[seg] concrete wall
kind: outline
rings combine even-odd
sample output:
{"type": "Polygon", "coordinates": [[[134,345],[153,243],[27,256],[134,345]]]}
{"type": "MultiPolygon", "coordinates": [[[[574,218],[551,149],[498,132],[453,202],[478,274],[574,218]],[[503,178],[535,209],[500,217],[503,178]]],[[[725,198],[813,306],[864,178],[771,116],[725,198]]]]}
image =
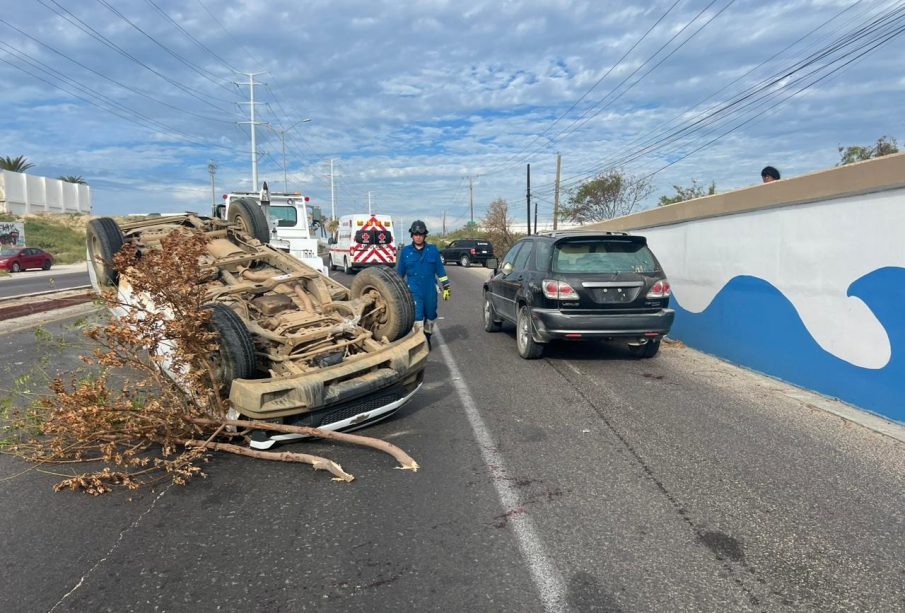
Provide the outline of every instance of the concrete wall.
{"type": "Polygon", "coordinates": [[[842,400],[900,422],[905,422],[905,282],[905,153],[681,203],[587,227],[625,231],[645,235],[671,280],[677,317],[671,336],[693,347],[842,400]]]}
{"type": "Polygon", "coordinates": [[[0,211],[20,215],[39,213],[74,213],[91,214],[91,190],[88,185],[71,183],[50,178],[0,170],[0,211]]]}

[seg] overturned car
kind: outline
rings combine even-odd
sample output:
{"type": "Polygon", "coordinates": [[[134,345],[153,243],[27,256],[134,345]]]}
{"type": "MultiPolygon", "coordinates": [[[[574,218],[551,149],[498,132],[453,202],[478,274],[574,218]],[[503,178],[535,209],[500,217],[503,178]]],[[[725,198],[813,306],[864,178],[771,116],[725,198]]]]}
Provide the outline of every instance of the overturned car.
{"type": "MultiPolygon", "coordinates": [[[[132,290],[127,273],[119,274],[110,263],[127,242],[139,252],[161,248],[161,240],[172,232],[203,233],[207,245],[203,264],[210,272],[204,285],[211,312],[210,324],[217,333],[221,382],[228,393],[231,418],[261,420],[333,430],[353,430],[388,417],[406,403],[420,387],[429,350],[422,331],[413,329],[414,305],[406,284],[392,269],[370,268],[358,274],[348,289],[291,256],[259,241],[240,224],[190,214],[150,218],[120,225],[112,218],[91,219],[86,230],[90,280],[97,293],[116,289],[120,306],[112,310],[117,316],[141,299],[132,290]]],[[[268,449],[276,442],[301,437],[297,434],[276,434],[253,431],[250,444],[253,448],[268,449]]]]}

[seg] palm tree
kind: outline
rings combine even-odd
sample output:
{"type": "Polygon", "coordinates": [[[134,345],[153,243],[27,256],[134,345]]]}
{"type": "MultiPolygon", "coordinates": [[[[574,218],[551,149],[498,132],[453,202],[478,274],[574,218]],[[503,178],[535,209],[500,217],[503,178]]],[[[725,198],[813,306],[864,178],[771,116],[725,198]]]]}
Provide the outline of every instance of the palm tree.
{"type": "Polygon", "coordinates": [[[25,157],[21,155],[15,158],[7,156],[0,156],[0,169],[5,170],[23,173],[34,166],[34,164],[28,161],[25,157]]]}
{"type": "Polygon", "coordinates": [[[87,183],[82,176],[60,176],[56,179],[66,182],[78,184],[87,184],[87,183]]]}

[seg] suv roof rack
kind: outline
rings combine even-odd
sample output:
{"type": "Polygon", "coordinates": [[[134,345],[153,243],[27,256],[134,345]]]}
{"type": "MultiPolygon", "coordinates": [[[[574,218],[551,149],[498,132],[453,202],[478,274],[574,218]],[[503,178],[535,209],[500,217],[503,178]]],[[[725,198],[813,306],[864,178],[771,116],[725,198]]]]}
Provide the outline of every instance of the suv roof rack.
{"type": "Polygon", "coordinates": [[[552,237],[589,235],[594,234],[598,235],[602,234],[606,235],[623,236],[628,236],[629,232],[615,231],[580,230],[571,229],[567,230],[562,230],[538,232],[533,235],[552,237]]]}

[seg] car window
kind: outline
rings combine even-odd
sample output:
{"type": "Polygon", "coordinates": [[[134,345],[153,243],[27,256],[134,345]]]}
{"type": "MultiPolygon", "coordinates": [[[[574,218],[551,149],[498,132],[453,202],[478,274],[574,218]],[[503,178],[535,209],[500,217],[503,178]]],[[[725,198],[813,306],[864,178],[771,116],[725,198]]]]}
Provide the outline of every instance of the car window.
{"type": "Polygon", "coordinates": [[[509,251],[504,258],[502,263],[500,267],[501,268],[507,263],[513,264],[515,259],[517,256],[519,251],[526,241],[522,241],[515,244],[509,251]]]}
{"type": "Polygon", "coordinates": [[[270,206],[270,216],[278,220],[278,227],[292,227],[296,226],[298,218],[296,208],[293,206],[270,206]]]}
{"type": "Polygon", "coordinates": [[[527,269],[529,259],[532,254],[532,248],[533,244],[532,241],[525,241],[525,246],[520,250],[514,262],[514,271],[521,271],[527,269]]]}
{"type": "Polygon", "coordinates": [[[545,271],[549,270],[550,264],[550,259],[552,248],[552,242],[545,240],[541,240],[536,243],[534,252],[535,256],[535,270],[541,271],[545,271]]]}
{"type": "Polygon", "coordinates": [[[622,272],[651,273],[657,272],[656,260],[646,245],[638,241],[624,241],[609,239],[584,239],[557,243],[553,255],[552,268],[554,272],[569,273],[618,273],[622,272]]]}
{"type": "Polygon", "coordinates": [[[489,242],[485,241],[476,241],[475,245],[476,245],[477,248],[487,250],[489,251],[492,250],[492,246],[489,242]]]}
{"type": "Polygon", "coordinates": [[[459,246],[459,241],[452,241],[454,242],[450,243],[449,248],[458,248],[459,246]]]}

